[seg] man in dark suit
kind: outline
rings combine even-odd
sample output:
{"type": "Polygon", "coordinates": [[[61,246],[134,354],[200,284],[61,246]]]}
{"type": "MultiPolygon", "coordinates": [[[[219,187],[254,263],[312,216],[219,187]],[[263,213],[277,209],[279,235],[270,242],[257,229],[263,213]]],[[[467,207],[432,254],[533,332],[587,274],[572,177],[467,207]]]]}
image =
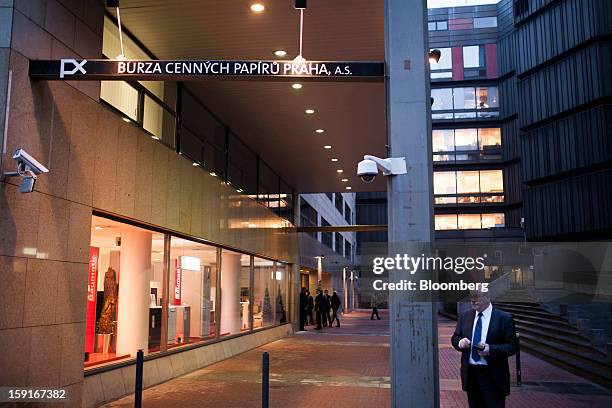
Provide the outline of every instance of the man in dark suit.
{"type": "Polygon", "coordinates": [[[314,301],[315,306],[316,318],[316,325],[315,330],[322,330],[322,323],[324,318],[326,306],[327,302],[320,288],[315,290],[317,294],[314,301]]]}
{"type": "Polygon", "coordinates": [[[494,309],[486,292],[472,292],[470,296],[472,309],[459,317],[456,328],[451,340],[454,348],[462,353],[461,366],[462,389],[467,393],[470,408],[503,408],[505,404],[505,397],[510,394],[510,375],[508,363],[508,358],[517,352],[518,346],[513,319],[511,315],[498,309],[494,309]]]}

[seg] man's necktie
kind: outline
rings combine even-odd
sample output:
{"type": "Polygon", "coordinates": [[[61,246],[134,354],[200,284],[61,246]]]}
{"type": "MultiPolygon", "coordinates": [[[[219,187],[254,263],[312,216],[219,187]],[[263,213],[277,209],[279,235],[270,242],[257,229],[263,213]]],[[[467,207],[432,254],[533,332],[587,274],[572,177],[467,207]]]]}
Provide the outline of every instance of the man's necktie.
{"type": "Polygon", "coordinates": [[[475,328],[473,336],[471,342],[471,355],[473,360],[477,362],[482,358],[478,355],[476,347],[481,340],[482,334],[482,316],[483,316],[482,312],[478,312],[478,319],[475,328]]]}

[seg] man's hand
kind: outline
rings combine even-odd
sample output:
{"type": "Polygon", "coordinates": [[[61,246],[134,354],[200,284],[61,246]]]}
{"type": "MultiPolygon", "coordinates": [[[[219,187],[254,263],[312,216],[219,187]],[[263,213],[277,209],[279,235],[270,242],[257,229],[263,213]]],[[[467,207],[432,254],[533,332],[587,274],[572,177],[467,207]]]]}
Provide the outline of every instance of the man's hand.
{"type": "Polygon", "coordinates": [[[459,341],[458,346],[461,349],[466,349],[470,347],[471,346],[471,342],[470,339],[466,338],[463,338],[459,341]]]}
{"type": "Polygon", "coordinates": [[[490,349],[488,344],[484,344],[485,348],[482,350],[477,350],[478,355],[484,357],[484,356],[488,356],[489,354],[490,349]]]}

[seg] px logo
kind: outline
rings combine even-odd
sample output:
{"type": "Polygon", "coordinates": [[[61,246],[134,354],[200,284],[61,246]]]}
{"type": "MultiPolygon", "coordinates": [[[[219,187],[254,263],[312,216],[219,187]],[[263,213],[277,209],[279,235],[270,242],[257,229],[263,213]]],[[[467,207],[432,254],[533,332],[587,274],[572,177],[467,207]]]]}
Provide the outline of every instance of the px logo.
{"type": "Polygon", "coordinates": [[[65,75],[74,75],[78,71],[82,73],[82,74],[86,74],[86,71],[84,67],[88,60],[83,60],[79,63],[74,59],[61,59],[60,68],[60,79],[64,78],[65,75]],[[66,66],[70,64],[74,67],[70,70],[66,70],[66,66]]]}

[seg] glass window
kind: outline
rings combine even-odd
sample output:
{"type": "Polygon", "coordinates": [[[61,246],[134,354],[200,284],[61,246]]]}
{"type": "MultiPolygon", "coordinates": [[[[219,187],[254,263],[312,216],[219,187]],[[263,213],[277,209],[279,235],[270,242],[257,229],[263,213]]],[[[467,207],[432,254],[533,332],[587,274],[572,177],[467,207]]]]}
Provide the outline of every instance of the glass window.
{"type": "Polygon", "coordinates": [[[282,180],[280,182],[280,211],[279,215],[286,220],[293,224],[294,222],[294,193],[292,188],[282,180]]]}
{"type": "Polygon", "coordinates": [[[458,229],[481,229],[481,218],[480,214],[458,214],[458,224],[457,222],[458,229]]]}
{"type": "Polygon", "coordinates": [[[279,176],[266,164],[260,160],[259,165],[259,191],[258,200],[261,204],[271,208],[279,208],[279,176]]]}
{"type": "Polygon", "coordinates": [[[484,151],[494,149],[498,149],[501,145],[501,128],[483,128],[478,130],[479,137],[479,141],[480,149],[484,151]]]}
{"type": "Polygon", "coordinates": [[[499,108],[498,93],[498,87],[480,87],[476,88],[477,100],[478,102],[477,107],[478,109],[489,108],[499,108]]]}
{"type": "Polygon", "coordinates": [[[135,357],[138,348],[145,344],[145,354],[160,351],[161,330],[164,248],[165,235],[100,217],[92,216],[92,222],[87,295],[85,346],[86,357],[85,368],[111,361],[135,357]]]}
{"type": "Polygon", "coordinates": [[[456,187],[455,172],[451,171],[452,172],[434,172],[434,180],[433,178],[434,186],[434,194],[457,194],[456,187]]]}
{"type": "Polygon", "coordinates": [[[455,155],[439,154],[435,153],[433,156],[433,161],[438,162],[444,162],[451,161],[455,161],[455,155]]]}
{"type": "MultiPolygon", "coordinates": [[[[452,69],[452,57],[451,48],[440,48],[441,53],[441,57],[437,63],[430,63],[430,67],[431,71],[452,69]]],[[[452,72],[451,75],[452,77],[452,72]]]]}
{"type": "Polygon", "coordinates": [[[274,325],[275,319],[275,303],[276,291],[274,262],[262,258],[254,257],[254,275],[253,304],[253,329],[258,329],[274,325]]]}
{"type": "MultiPolygon", "coordinates": [[[[432,106],[432,111],[441,110],[453,110],[453,90],[450,88],[444,88],[442,89],[431,89],[431,95],[434,99],[434,102],[432,106]]],[[[452,113],[450,117],[452,119],[452,113]]]]}
{"type": "Polygon", "coordinates": [[[344,257],[350,261],[352,261],[352,247],[351,243],[347,240],[345,240],[344,257]]]}
{"type": "Polygon", "coordinates": [[[454,129],[448,129],[444,130],[432,130],[432,144],[433,152],[449,152],[455,150],[454,133],[454,129]]]}
{"type": "Polygon", "coordinates": [[[455,129],[455,142],[457,151],[467,151],[478,150],[477,129],[455,129]]]}
{"type": "Polygon", "coordinates": [[[483,47],[479,46],[463,46],[463,64],[464,68],[478,68],[484,66],[484,58],[483,47]]]}
{"type": "Polygon", "coordinates": [[[505,218],[503,213],[494,213],[490,214],[482,214],[482,229],[489,228],[496,228],[505,226],[505,218]]]}
{"type": "Polygon", "coordinates": [[[251,256],[223,249],[221,252],[221,303],[220,336],[231,335],[250,330],[249,314],[250,280],[250,262],[251,256]]]}
{"type": "Polygon", "coordinates": [[[428,25],[428,30],[431,31],[436,31],[436,23],[434,22],[429,22],[428,25]]]}
{"type": "Polygon", "coordinates": [[[437,25],[437,30],[446,30],[448,29],[448,25],[446,21],[440,21],[436,23],[437,25]]]}
{"type": "Polygon", "coordinates": [[[352,222],[352,213],[350,208],[348,204],[345,201],[344,210],[344,217],[347,224],[351,224],[352,222]]]}
{"type": "Polygon", "coordinates": [[[447,71],[449,72],[431,72],[430,75],[431,79],[448,79],[452,78],[452,71],[447,71]]]}
{"type": "Polygon", "coordinates": [[[138,108],[139,94],[137,90],[126,82],[114,81],[101,81],[100,98],[121,112],[134,121],[138,121],[138,108]]]}
{"type": "Polygon", "coordinates": [[[436,214],[435,217],[435,230],[457,230],[457,214],[436,214]]]}
{"type": "Polygon", "coordinates": [[[289,265],[279,262],[275,262],[275,279],[276,287],[275,291],[276,295],[274,315],[275,317],[275,325],[287,323],[289,314],[288,311],[289,297],[288,299],[289,283],[288,276],[290,269],[289,265]]]}
{"type": "Polygon", "coordinates": [[[479,171],[457,171],[457,194],[474,193],[480,193],[479,180],[479,171]]]}
{"type": "MultiPolygon", "coordinates": [[[[330,248],[333,248],[333,244],[332,241],[333,237],[333,233],[331,232],[321,232],[321,242],[330,248]]],[[[330,226],[329,222],[325,219],[326,218],[321,217],[321,226],[330,226]]]]}
{"type": "Polygon", "coordinates": [[[217,275],[217,248],[212,246],[172,236],[171,243],[169,282],[168,318],[167,329],[168,348],[210,340],[215,337],[216,327],[218,317],[216,313],[217,275]]]}
{"type": "Polygon", "coordinates": [[[454,105],[454,109],[475,109],[475,88],[453,88],[454,105]]]}
{"type": "Polygon", "coordinates": [[[335,252],[341,255],[344,247],[343,238],[340,233],[336,232],[335,235],[335,252]]]}
{"type": "Polygon", "coordinates": [[[479,18],[474,18],[474,28],[486,28],[497,27],[497,17],[483,17],[479,18]]]}
{"type": "Polygon", "coordinates": [[[257,191],[257,155],[246,146],[234,133],[230,132],[228,136],[228,181],[238,192],[250,195],[255,195],[257,191]]]}
{"type": "Polygon", "coordinates": [[[335,205],[336,209],[340,212],[341,215],[343,212],[343,198],[341,193],[335,193],[335,205]]]}
{"type": "Polygon", "coordinates": [[[481,170],[480,173],[480,177],[481,193],[503,193],[503,170],[481,170]]]}

